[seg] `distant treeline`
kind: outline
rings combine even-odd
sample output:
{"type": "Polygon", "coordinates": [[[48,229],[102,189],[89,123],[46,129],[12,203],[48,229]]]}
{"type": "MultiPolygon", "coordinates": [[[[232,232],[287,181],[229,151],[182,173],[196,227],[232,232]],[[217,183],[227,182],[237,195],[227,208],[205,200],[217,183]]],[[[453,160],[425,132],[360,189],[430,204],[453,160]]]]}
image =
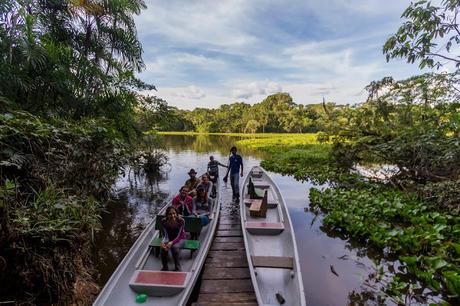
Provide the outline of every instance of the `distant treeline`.
{"type": "Polygon", "coordinates": [[[179,108],[167,106],[166,102],[161,100],[157,99],[157,113],[156,128],[165,131],[185,131],[208,132],[238,132],[242,133],[271,132],[290,132],[294,133],[313,132],[319,132],[327,119],[325,109],[337,107],[332,103],[321,103],[305,105],[301,104],[296,104],[288,93],[276,93],[267,97],[262,101],[253,105],[242,102],[236,102],[232,104],[223,104],[218,109],[196,108],[192,111],[177,109],[179,108]]]}

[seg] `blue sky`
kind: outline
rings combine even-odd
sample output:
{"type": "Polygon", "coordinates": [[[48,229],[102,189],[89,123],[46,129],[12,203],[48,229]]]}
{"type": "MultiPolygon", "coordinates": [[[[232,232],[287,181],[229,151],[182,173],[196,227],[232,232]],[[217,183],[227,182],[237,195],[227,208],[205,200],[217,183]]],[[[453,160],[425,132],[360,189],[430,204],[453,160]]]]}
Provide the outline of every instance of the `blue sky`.
{"type": "Polygon", "coordinates": [[[410,2],[405,0],[293,0],[282,1],[256,0],[186,1],[162,0],[147,0],[148,9],[142,12],[136,19],[138,34],[143,45],[146,68],[138,77],[157,86],[158,91],[152,93],[167,100],[169,104],[184,109],[199,107],[215,108],[222,104],[240,101],[252,104],[262,101],[267,95],[281,91],[290,93],[297,104],[319,103],[323,97],[339,104],[351,104],[362,102],[366,96],[364,87],[372,81],[390,75],[399,79],[420,73],[416,65],[408,64],[401,60],[394,60],[387,64],[382,51],[383,42],[402,24],[400,16],[410,2]]]}

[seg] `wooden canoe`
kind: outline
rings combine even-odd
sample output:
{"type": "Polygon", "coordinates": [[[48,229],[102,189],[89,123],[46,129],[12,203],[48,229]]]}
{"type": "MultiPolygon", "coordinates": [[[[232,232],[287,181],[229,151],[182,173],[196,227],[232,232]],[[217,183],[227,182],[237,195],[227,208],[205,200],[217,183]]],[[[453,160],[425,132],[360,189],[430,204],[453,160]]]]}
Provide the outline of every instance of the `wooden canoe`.
{"type": "Polygon", "coordinates": [[[262,167],[254,166],[244,180],[240,205],[243,234],[247,258],[251,277],[257,300],[259,305],[306,305],[305,296],[300,268],[296,243],[293,229],[286,204],[277,186],[262,167]]]}
{"type": "MultiPolygon", "coordinates": [[[[112,275],[93,304],[95,306],[119,306],[140,305],[135,299],[144,299],[147,294],[147,300],[141,305],[186,305],[192,291],[197,280],[211,245],[218,221],[220,209],[220,192],[219,183],[216,183],[216,196],[213,200],[212,211],[212,218],[207,226],[202,227],[198,238],[189,244],[186,241],[185,248],[181,250],[181,261],[182,271],[161,271],[161,259],[158,254],[159,248],[151,245],[156,245],[159,240],[159,224],[160,216],[164,215],[166,209],[171,203],[162,208],[158,214],[141,234],[112,275]]],[[[186,225],[186,231],[196,231],[196,225],[201,224],[199,218],[193,217],[185,217],[186,225]]],[[[169,269],[175,266],[170,255],[169,269]]]]}

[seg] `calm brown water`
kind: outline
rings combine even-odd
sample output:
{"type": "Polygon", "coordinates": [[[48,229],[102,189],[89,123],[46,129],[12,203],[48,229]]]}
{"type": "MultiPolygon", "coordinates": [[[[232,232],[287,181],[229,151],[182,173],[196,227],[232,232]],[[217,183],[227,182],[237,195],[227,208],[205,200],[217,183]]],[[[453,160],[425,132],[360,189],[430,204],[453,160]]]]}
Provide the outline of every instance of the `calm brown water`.
{"type": "MultiPolygon", "coordinates": [[[[296,236],[306,296],[307,304],[320,306],[333,305],[396,305],[391,299],[386,298],[382,301],[377,301],[376,294],[380,284],[374,282],[375,273],[378,268],[374,262],[383,262],[385,271],[397,268],[394,262],[386,262],[358,243],[343,239],[336,233],[327,233],[321,226],[322,215],[316,215],[309,211],[308,191],[313,185],[307,182],[299,182],[291,177],[270,173],[272,177],[279,187],[288,206],[296,236]]],[[[159,175],[155,177],[137,176],[129,172],[119,178],[115,187],[117,199],[109,205],[102,221],[103,229],[98,233],[96,241],[97,249],[94,260],[100,275],[99,284],[103,286],[143,229],[152,219],[157,211],[174,195],[187,179],[187,172],[192,167],[199,173],[205,172],[209,155],[213,155],[219,161],[226,164],[229,149],[237,138],[218,136],[165,136],[170,165],[159,175]]],[[[244,160],[245,174],[254,165],[258,165],[263,157],[260,153],[240,148],[238,149],[244,160]]],[[[224,186],[223,192],[230,192],[230,186],[224,186]]],[[[221,178],[224,171],[221,167],[221,178]]]]}

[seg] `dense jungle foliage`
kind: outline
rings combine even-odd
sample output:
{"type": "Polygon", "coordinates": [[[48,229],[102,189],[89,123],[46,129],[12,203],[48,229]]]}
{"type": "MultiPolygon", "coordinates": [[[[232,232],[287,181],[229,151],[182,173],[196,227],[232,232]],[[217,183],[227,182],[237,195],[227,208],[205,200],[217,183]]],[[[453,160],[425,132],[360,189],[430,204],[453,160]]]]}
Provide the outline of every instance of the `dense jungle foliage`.
{"type": "MultiPolygon", "coordinates": [[[[166,106],[162,109],[163,113],[162,119],[158,120],[156,125],[157,129],[164,131],[193,131],[203,133],[254,133],[258,132],[263,133],[292,133],[315,132],[319,130],[327,118],[323,110],[324,106],[322,103],[305,105],[301,104],[296,104],[288,93],[277,93],[269,96],[259,103],[252,105],[242,102],[237,102],[230,104],[225,104],[216,109],[197,108],[191,111],[185,110],[181,110],[175,107],[166,106]]],[[[332,107],[333,103],[327,103],[327,107],[332,107]]]]}
{"type": "Polygon", "coordinates": [[[135,78],[135,73],[143,70],[142,47],[138,40],[133,17],[146,7],[143,0],[103,1],[78,1],[6,0],[0,2],[0,244],[0,296],[5,300],[33,304],[89,304],[99,289],[94,285],[91,264],[88,254],[93,233],[99,227],[100,215],[115,179],[127,162],[127,144],[134,144],[151,125],[163,102],[155,97],[140,96],[138,91],[155,88],[135,78]]]}
{"type": "Polygon", "coordinates": [[[187,111],[168,106],[165,100],[139,95],[140,91],[156,88],[137,79],[135,74],[143,69],[142,48],[137,36],[133,17],[146,7],[143,0],[98,1],[53,0],[2,0],[0,4],[0,284],[0,297],[20,303],[39,304],[88,304],[98,289],[94,284],[88,252],[93,232],[99,227],[99,216],[114,180],[126,163],[144,161],[142,168],[152,172],[167,159],[157,148],[160,142],[155,133],[143,134],[147,130],[214,132],[284,132],[299,133],[299,138],[281,137],[242,140],[240,144],[255,147],[272,155],[262,165],[272,170],[321,183],[330,182],[329,188],[310,191],[311,210],[325,214],[324,225],[356,238],[388,255],[399,258],[398,272],[393,271],[392,281],[382,289],[398,303],[457,303],[460,295],[459,213],[460,209],[460,120],[458,56],[452,55],[460,42],[460,30],[456,21],[460,0],[445,0],[437,7],[426,1],[414,1],[403,14],[404,23],[385,44],[383,50],[388,60],[401,57],[422,67],[438,68],[450,62],[450,73],[431,73],[397,81],[389,77],[369,84],[367,101],[353,106],[324,103],[304,105],[307,101],[293,101],[288,93],[277,93],[254,105],[238,102],[210,110],[201,108],[187,111]],[[358,170],[364,166],[385,167],[392,170],[365,177],[358,170]],[[144,144],[137,156],[127,150],[140,140],[144,144]],[[407,275],[413,275],[417,281],[405,281],[407,275]],[[307,137],[303,132],[319,132],[307,137]]]}

